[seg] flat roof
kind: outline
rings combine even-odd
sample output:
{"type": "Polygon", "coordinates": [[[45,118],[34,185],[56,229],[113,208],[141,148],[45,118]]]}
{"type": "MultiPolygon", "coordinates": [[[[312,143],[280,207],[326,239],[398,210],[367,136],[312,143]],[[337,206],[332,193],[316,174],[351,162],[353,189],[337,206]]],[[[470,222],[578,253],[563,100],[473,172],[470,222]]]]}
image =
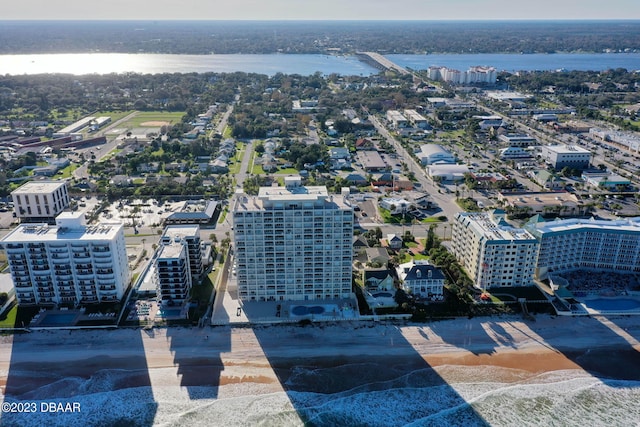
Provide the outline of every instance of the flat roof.
{"type": "Polygon", "coordinates": [[[200,229],[198,225],[192,225],[189,224],[185,225],[170,225],[166,227],[162,236],[163,237],[169,237],[173,238],[178,237],[184,237],[199,236],[199,231],[200,229]]]}
{"type": "Polygon", "coordinates": [[[357,156],[358,160],[362,163],[362,167],[365,169],[369,169],[373,168],[382,169],[386,168],[387,166],[380,154],[376,151],[358,151],[357,156]]]}
{"type": "Polygon", "coordinates": [[[237,212],[242,211],[256,211],[271,208],[274,202],[312,202],[314,208],[318,208],[351,209],[351,205],[347,203],[342,195],[329,195],[326,186],[291,186],[287,187],[275,186],[273,187],[260,187],[258,196],[252,196],[240,195],[237,199],[233,210],[237,212]]]}
{"type": "Polygon", "coordinates": [[[574,231],[584,229],[589,229],[607,231],[624,231],[640,233],[640,217],[617,220],[597,220],[593,218],[589,219],[583,219],[575,218],[563,220],[558,220],[547,222],[543,222],[535,224],[535,231],[541,234],[574,231]]]}
{"type": "Polygon", "coordinates": [[[497,222],[487,213],[483,212],[479,213],[475,212],[461,212],[458,215],[464,225],[471,226],[476,233],[483,236],[489,241],[519,241],[536,240],[533,235],[524,229],[514,227],[503,222],[497,222]]]}
{"type": "Polygon", "coordinates": [[[501,193],[500,196],[509,204],[513,206],[530,206],[534,205],[555,206],[563,206],[570,205],[574,206],[581,204],[576,196],[567,192],[537,192],[533,193],[501,193]]]}
{"type": "Polygon", "coordinates": [[[110,241],[114,239],[118,233],[124,226],[122,223],[102,223],[98,225],[84,226],[73,228],[55,226],[44,224],[21,224],[4,237],[0,242],[4,243],[51,242],[61,242],[63,243],[76,241],[110,241]]]}
{"type": "Polygon", "coordinates": [[[546,146],[542,148],[560,154],[570,154],[574,153],[583,154],[591,154],[590,151],[581,147],[573,145],[550,145],[546,146]]]}
{"type": "Polygon", "coordinates": [[[20,194],[45,193],[49,193],[53,192],[62,186],[66,185],[66,181],[62,180],[55,181],[47,180],[40,181],[30,181],[26,183],[20,187],[11,192],[14,194],[20,194]]]}
{"type": "Polygon", "coordinates": [[[161,246],[158,255],[158,259],[168,259],[166,258],[172,259],[179,258],[181,254],[185,249],[184,245],[180,244],[174,244],[173,243],[161,246]]]}

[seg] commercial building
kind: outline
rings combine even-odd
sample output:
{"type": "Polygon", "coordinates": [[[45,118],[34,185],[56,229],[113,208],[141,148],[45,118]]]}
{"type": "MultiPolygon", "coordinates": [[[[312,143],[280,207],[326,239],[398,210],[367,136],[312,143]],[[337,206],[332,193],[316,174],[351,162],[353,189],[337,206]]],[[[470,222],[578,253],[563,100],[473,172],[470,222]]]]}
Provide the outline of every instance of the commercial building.
{"type": "Polygon", "coordinates": [[[620,148],[628,150],[634,153],[640,153],[640,137],[637,132],[615,131],[617,130],[607,129],[593,128],[589,130],[590,134],[620,148]]]}
{"type": "Polygon", "coordinates": [[[203,271],[203,265],[199,225],[173,225],[165,228],[164,232],[160,240],[160,245],[155,262],[155,278],[157,300],[163,304],[181,304],[187,300],[192,286],[201,280],[203,271]]]}
{"type": "Polygon", "coordinates": [[[353,214],[353,207],[340,195],[329,195],[325,186],[301,186],[301,177],[286,177],[284,187],[261,187],[258,196],[240,196],[233,207],[234,243],[237,268],[237,281],[239,298],[246,301],[287,300],[314,300],[351,297],[353,214]]]}
{"type": "Polygon", "coordinates": [[[401,128],[407,126],[408,122],[407,118],[399,111],[395,110],[388,110],[386,114],[386,120],[390,123],[391,127],[395,129],[401,128]]]}
{"type": "Polygon", "coordinates": [[[600,171],[586,172],[586,171],[582,173],[582,179],[588,184],[596,188],[608,188],[606,189],[624,188],[631,185],[631,181],[628,179],[609,171],[600,171]]]}
{"type": "Polygon", "coordinates": [[[471,171],[467,165],[459,164],[435,164],[427,167],[427,175],[433,179],[440,179],[443,181],[461,181],[465,179],[465,175],[471,171]]]}
{"type": "Polygon", "coordinates": [[[640,217],[621,220],[570,219],[545,222],[530,223],[526,227],[540,242],[535,271],[536,277],[542,280],[548,278],[550,274],[587,269],[622,272],[640,272],[640,217]]]}
{"type": "Polygon", "coordinates": [[[499,140],[505,143],[510,147],[527,147],[531,146],[538,145],[537,140],[532,136],[527,134],[507,133],[499,136],[499,140]]]}
{"type": "Polygon", "coordinates": [[[63,212],[57,217],[55,227],[45,223],[35,224],[22,224],[5,236],[0,242],[6,253],[15,287],[18,304],[23,305],[86,304],[120,301],[129,282],[130,275],[128,267],[123,224],[113,223],[90,226],[86,225],[84,214],[63,212]]]}
{"type": "Polygon", "coordinates": [[[541,156],[546,162],[556,169],[561,169],[565,167],[569,167],[575,169],[587,169],[590,165],[592,154],[590,151],[578,146],[570,145],[549,145],[541,147],[541,156]]]}
{"type": "Polygon", "coordinates": [[[357,160],[360,164],[363,170],[370,172],[382,171],[388,168],[388,166],[383,159],[380,154],[376,151],[358,151],[356,155],[357,160]]]}
{"type": "Polygon", "coordinates": [[[451,249],[453,253],[472,279],[476,287],[484,290],[494,288],[517,286],[528,286],[533,284],[533,277],[538,247],[538,242],[535,237],[526,230],[513,227],[504,220],[504,212],[496,210],[490,213],[482,213],[462,212],[457,214],[453,225],[451,249]]]}
{"type": "Polygon", "coordinates": [[[456,157],[439,144],[422,144],[420,147],[420,152],[416,153],[417,157],[421,160],[421,165],[443,164],[452,164],[456,163],[456,157]]]}
{"type": "Polygon", "coordinates": [[[14,205],[14,212],[21,222],[46,222],[54,225],[56,216],[69,206],[70,202],[67,185],[67,181],[58,181],[42,180],[40,181],[30,181],[13,191],[11,194],[14,205]]]}
{"type": "Polygon", "coordinates": [[[403,111],[405,115],[411,125],[418,128],[425,128],[429,127],[427,119],[415,110],[411,109],[407,109],[403,111]]]}
{"type": "Polygon", "coordinates": [[[538,192],[534,193],[522,192],[516,193],[499,193],[498,200],[503,201],[505,207],[513,209],[514,212],[521,212],[527,215],[535,215],[537,214],[559,216],[572,216],[585,215],[588,210],[587,206],[573,194],[566,192],[538,192]]]}
{"type": "Polygon", "coordinates": [[[500,150],[500,158],[506,160],[521,159],[525,159],[533,157],[531,152],[525,148],[519,147],[513,147],[509,146],[511,147],[504,148],[500,150]]]}

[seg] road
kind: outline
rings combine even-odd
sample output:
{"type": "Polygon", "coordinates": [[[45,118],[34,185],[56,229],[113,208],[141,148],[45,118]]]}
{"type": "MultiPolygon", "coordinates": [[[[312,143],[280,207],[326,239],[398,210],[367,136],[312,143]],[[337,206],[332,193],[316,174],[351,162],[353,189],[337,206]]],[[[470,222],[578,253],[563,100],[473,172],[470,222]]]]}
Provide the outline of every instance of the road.
{"type": "MultiPolygon", "coordinates": [[[[104,157],[117,147],[117,138],[112,138],[111,140],[107,139],[107,142],[98,150],[94,148],[93,153],[95,156],[95,162],[99,162],[104,157]]],[[[104,136],[108,131],[117,127],[137,116],[138,112],[135,111],[130,114],[120,119],[94,134],[94,137],[104,136]]],[[[72,173],[76,179],[84,179],[89,177],[88,171],[87,169],[89,162],[87,161],[72,173]]],[[[79,152],[86,152],[91,149],[85,149],[83,150],[79,150],[79,152]]]]}
{"type": "Polygon", "coordinates": [[[435,183],[427,177],[424,169],[389,132],[383,124],[374,116],[370,115],[368,118],[380,134],[395,148],[396,152],[404,161],[409,171],[413,173],[422,187],[422,190],[430,194],[432,200],[439,206],[442,212],[437,215],[445,215],[449,220],[453,220],[456,214],[463,210],[455,201],[455,194],[450,195],[445,192],[435,183]]]}

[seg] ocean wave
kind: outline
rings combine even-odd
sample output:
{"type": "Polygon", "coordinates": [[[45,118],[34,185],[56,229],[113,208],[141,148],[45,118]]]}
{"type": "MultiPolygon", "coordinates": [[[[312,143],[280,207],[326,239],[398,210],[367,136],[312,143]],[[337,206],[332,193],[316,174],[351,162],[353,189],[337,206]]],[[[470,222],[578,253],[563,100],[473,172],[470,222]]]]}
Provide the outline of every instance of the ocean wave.
{"type": "MultiPolygon", "coordinates": [[[[371,375],[332,391],[326,386],[336,381],[328,375],[345,375],[345,370],[305,368],[295,370],[284,385],[285,391],[274,391],[274,385],[255,382],[232,383],[216,387],[176,387],[170,384],[176,381],[175,369],[155,369],[149,372],[151,387],[111,388],[121,386],[130,372],[114,370],[101,372],[88,379],[74,378],[41,387],[29,394],[29,400],[39,402],[80,403],[81,412],[68,414],[37,413],[33,414],[3,414],[0,421],[1,426],[107,426],[116,425],[139,426],[207,426],[211,425],[285,427],[306,425],[327,426],[464,426],[535,426],[546,425],[579,426],[587,425],[625,426],[640,418],[640,381],[603,381],[582,370],[566,370],[534,374],[518,370],[494,367],[443,366],[407,372],[397,366],[388,368],[393,374],[371,375]],[[325,383],[312,391],[305,390],[305,382],[315,380],[325,383]]],[[[363,373],[379,365],[359,364],[356,372],[363,373]]],[[[6,396],[5,401],[21,401],[15,397],[6,396]]]]}

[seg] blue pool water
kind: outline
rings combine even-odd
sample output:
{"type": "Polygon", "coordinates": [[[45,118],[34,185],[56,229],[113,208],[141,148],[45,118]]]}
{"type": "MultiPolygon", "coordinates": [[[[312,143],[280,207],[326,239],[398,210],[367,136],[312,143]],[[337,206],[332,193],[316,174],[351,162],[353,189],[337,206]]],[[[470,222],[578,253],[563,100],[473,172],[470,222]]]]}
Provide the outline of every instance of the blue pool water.
{"type": "Polygon", "coordinates": [[[291,313],[296,316],[303,316],[309,314],[315,314],[313,315],[323,314],[325,311],[325,307],[321,306],[295,306],[291,308],[291,313]]]}
{"type": "Polygon", "coordinates": [[[181,315],[182,309],[179,308],[175,309],[168,309],[164,308],[158,312],[159,316],[162,317],[178,317],[181,315]]]}
{"type": "Polygon", "coordinates": [[[588,300],[583,303],[587,306],[592,309],[600,311],[610,311],[631,310],[635,310],[640,309],[640,301],[634,299],[624,298],[622,299],[598,299],[588,300]]]}
{"type": "Polygon", "coordinates": [[[67,326],[75,324],[75,320],[78,314],[76,313],[48,313],[44,319],[40,322],[39,322],[38,326],[67,326]]]}
{"type": "Polygon", "coordinates": [[[394,296],[391,293],[387,292],[380,292],[382,293],[377,293],[373,294],[373,297],[378,298],[378,297],[383,298],[381,297],[389,298],[394,296]]]}

